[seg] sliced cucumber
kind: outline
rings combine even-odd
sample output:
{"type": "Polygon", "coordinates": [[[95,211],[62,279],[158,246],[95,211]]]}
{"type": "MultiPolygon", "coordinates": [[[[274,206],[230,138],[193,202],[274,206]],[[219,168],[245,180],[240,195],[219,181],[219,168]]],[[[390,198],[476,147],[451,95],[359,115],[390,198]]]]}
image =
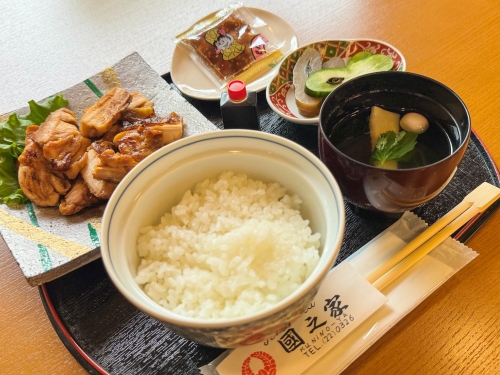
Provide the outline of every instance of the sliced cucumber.
{"type": "Polygon", "coordinates": [[[346,78],[351,77],[351,73],[349,69],[345,68],[328,68],[324,69],[321,69],[313,73],[307,78],[305,88],[305,93],[311,96],[316,97],[325,97],[335,88],[339,86],[346,78]]]}
{"type": "Polygon", "coordinates": [[[354,63],[366,58],[375,55],[371,52],[367,51],[361,51],[363,52],[359,52],[353,56],[351,58],[348,62],[347,65],[347,67],[349,67],[354,63]]]}
{"type": "Polygon", "coordinates": [[[332,91],[342,83],[350,79],[360,75],[380,71],[389,71],[393,66],[393,61],[389,56],[380,54],[374,54],[353,63],[344,68],[333,68],[321,69],[313,73],[307,78],[305,86],[305,93],[314,97],[325,97],[332,91]]]}

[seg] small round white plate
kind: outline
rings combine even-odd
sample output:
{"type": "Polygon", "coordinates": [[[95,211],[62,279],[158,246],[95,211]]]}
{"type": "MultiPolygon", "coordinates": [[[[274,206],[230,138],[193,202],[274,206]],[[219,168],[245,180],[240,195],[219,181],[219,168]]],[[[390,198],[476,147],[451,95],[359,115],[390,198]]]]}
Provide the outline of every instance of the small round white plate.
{"type": "MultiPolygon", "coordinates": [[[[182,93],[193,98],[204,100],[219,100],[223,91],[215,86],[215,84],[197,66],[187,54],[177,45],[173,54],[170,74],[173,82],[182,93]]],[[[280,49],[284,56],[294,50],[299,46],[295,32],[289,24],[281,18],[274,14],[261,9],[248,7],[248,9],[256,16],[260,18],[268,24],[279,39],[285,40],[285,44],[280,49]]],[[[258,92],[264,90],[275,74],[273,67],[270,66],[261,76],[247,85],[247,90],[258,92]]]]}
{"type": "Polygon", "coordinates": [[[320,52],[324,61],[336,56],[346,59],[361,51],[369,51],[373,53],[384,54],[389,56],[393,59],[394,63],[392,70],[399,71],[404,71],[406,67],[406,62],[402,54],[395,48],[391,45],[382,41],[370,39],[358,39],[356,40],[332,40],[315,42],[301,47],[294,51],[284,58],[279,67],[275,70],[276,74],[269,83],[266,89],[266,98],[270,107],[280,116],[288,121],[300,124],[306,124],[317,125],[319,121],[319,117],[303,117],[299,112],[295,100],[295,93],[293,85],[293,69],[297,60],[305,49],[309,47],[314,48],[320,52]]]}

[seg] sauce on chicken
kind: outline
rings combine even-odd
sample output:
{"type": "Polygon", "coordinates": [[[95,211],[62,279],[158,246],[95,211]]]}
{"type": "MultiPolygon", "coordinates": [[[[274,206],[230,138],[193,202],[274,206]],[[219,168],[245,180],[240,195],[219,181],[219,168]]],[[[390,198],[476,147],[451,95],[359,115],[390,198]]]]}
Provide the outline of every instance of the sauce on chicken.
{"type": "Polygon", "coordinates": [[[62,108],[50,114],[40,126],[32,125],[26,129],[26,147],[18,159],[20,164],[18,174],[19,182],[22,190],[33,203],[39,206],[58,206],[62,215],[72,215],[87,207],[104,202],[110,197],[119,182],[139,162],[152,153],[165,145],[181,138],[183,133],[183,118],[174,112],[164,117],[158,117],[154,110],[154,104],[138,91],[130,93],[121,88],[113,88],[99,99],[95,104],[85,110],[79,125],[72,111],[62,108]]]}

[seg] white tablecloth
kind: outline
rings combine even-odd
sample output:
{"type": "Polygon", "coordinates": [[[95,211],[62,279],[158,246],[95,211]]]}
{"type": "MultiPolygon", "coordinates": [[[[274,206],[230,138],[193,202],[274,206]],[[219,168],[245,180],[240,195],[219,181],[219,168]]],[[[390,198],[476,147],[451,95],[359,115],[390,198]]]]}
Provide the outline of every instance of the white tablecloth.
{"type": "MultiPolygon", "coordinates": [[[[0,8],[0,114],[12,111],[25,106],[29,99],[40,100],[77,83],[119,60],[135,50],[161,75],[170,71],[175,35],[205,15],[227,6],[228,2],[221,0],[206,1],[192,0],[154,0],[148,1],[134,0],[1,0],[0,8]]],[[[246,6],[263,9],[278,15],[289,23],[296,32],[300,45],[326,39],[368,37],[378,39],[377,35],[362,34],[369,24],[376,21],[376,14],[372,17],[360,16],[363,11],[363,0],[353,0],[331,7],[331,0],[318,0],[312,3],[301,0],[290,0],[281,2],[264,0],[251,0],[243,2],[246,6]]]]}

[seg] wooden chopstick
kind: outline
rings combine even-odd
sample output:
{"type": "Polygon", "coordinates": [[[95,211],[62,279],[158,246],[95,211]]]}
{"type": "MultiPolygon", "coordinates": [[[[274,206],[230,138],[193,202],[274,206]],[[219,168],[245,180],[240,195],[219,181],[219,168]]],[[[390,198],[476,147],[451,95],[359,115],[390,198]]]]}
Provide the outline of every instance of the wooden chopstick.
{"type": "Polygon", "coordinates": [[[367,280],[380,290],[385,287],[442,242],[448,237],[464,225],[475,216],[484,211],[500,197],[500,188],[485,182],[468,194],[462,201],[435,223],[411,241],[392,257],[377,267],[366,276],[367,280]]]}
{"type": "Polygon", "coordinates": [[[366,278],[372,284],[386,273],[397,264],[437,233],[461,214],[472,206],[472,202],[468,202],[462,201],[450,211],[412,240],[396,254],[385,262],[378,266],[367,275],[366,278]]]}
{"type": "Polygon", "coordinates": [[[440,231],[433,236],[423,244],[384,274],[373,282],[372,283],[378,290],[382,290],[384,288],[402,274],[445,240],[452,234],[465,224],[477,214],[476,210],[471,207],[440,231]]]}

